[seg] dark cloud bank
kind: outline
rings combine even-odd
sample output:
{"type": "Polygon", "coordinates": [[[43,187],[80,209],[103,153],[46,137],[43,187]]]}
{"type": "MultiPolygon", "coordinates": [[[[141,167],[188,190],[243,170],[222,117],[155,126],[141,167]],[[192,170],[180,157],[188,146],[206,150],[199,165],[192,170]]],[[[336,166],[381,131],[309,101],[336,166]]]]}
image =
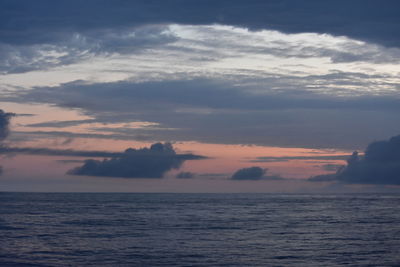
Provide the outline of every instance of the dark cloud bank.
{"type": "Polygon", "coordinates": [[[284,179],[278,176],[266,176],[267,169],[264,169],[260,167],[254,166],[255,167],[243,168],[238,170],[232,175],[231,179],[234,180],[262,180],[264,179],[269,180],[279,180],[284,179]]]}
{"type": "Polygon", "coordinates": [[[90,159],[85,161],[83,165],[69,171],[68,174],[75,175],[99,176],[112,177],[135,178],[160,178],[168,171],[172,169],[178,169],[185,160],[202,159],[203,157],[191,154],[177,154],[170,143],[155,143],[149,148],[134,149],[130,148],[117,157],[101,160],[103,161],[90,159]]]}
{"type": "Polygon", "coordinates": [[[263,29],[273,29],[289,33],[306,32],[331,33],[337,35],[345,35],[393,46],[400,46],[400,41],[398,11],[400,7],[400,2],[395,0],[355,0],[351,1],[339,0],[310,0],[306,1],[284,0],[250,0],[246,1],[238,0],[201,1],[191,0],[150,1],[146,0],[137,0],[133,1],[119,0],[114,1],[96,0],[79,1],[75,0],[63,1],[41,0],[37,1],[23,0],[2,0],[0,4],[0,33],[2,42],[9,44],[32,44],[62,42],[67,36],[77,32],[85,34],[100,34],[116,28],[123,29],[148,24],[177,23],[188,24],[211,24],[215,23],[247,27],[254,30],[263,29]]]}
{"type": "MultiPolygon", "coordinates": [[[[81,108],[87,116],[94,117],[96,122],[105,123],[113,123],[137,121],[155,122],[159,124],[158,130],[147,127],[139,129],[128,129],[108,128],[112,135],[90,133],[76,134],[58,131],[50,132],[30,132],[31,135],[39,134],[56,135],[62,137],[84,137],[147,140],[190,141],[194,140],[202,142],[221,143],[242,143],[264,145],[319,148],[326,147],[357,149],[364,147],[374,137],[387,136],[400,130],[399,122],[400,100],[392,96],[372,96],[348,97],[326,96],[309,92],[301,92],[297,89],[272,92],[269,87],[276,83],[275,79],[262,81],[267,86],[238,88],[231,83],[215,79],[196,79],[190,80],[136,83],[128,82],[116,82],[101,84],[87,84],[77,81],[54,87],[40,87],[19,93],[12,97],[1,98],[3,101],[49,103],[65,108],[81,108]],[[251,93],[251,89],[263,90],[262,94],[251,93]],[[206,112],[195,112],[202,109],[206,112]]],[[[91,122],[84,120],[69,122],[49,122],[30,126],[63,127],[91,122]]]]}
{"type": "Polygon", "coordinates": [[[9,132],[9,124],[11,117],[15,114],[9,113],[7,113],[0,109],[0,141],[2,141],[8,136],[9,132]]]}
{"type": "Polygon", "coordinates": [[[358,152],[354,152],[347,161],[347,166],[340,169],[334,174],[326,175],[321,175],[310,178],[311,181],[337,181],[346,183],[361,184],[377,184],[400,185],[400,135],[391,138],[387,141],[377,141],[370,144],[367,148],[363,157],[359,156],[358,152]]]}
{"type": "MultiPolygon", "coordinates": [[[[9,132],[9,125],[11,117],[15,114],[9,113],[7,113],[0,109],[0,148],[1,150],[2,146],[1,142],[8,136],[9,132]]],[[[0,167],[0,176],[3,172],[3,170],[1,166],[0,167]]]]}

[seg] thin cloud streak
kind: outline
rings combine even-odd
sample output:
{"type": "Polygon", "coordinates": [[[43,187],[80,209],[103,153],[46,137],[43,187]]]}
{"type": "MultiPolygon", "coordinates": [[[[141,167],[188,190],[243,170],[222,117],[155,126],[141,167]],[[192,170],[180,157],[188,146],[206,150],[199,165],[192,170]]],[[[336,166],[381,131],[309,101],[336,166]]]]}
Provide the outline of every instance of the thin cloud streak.
{"type": "Polygon", "coordinates": [[[349,155],[332,155],[324,156],[320,155],[322,156],[294,156],[274,157],[271,156],[267,157],[257,157],[257,159],[251,160],[248,161],[250,162],[283,162],[293,160],[344,160],[348,159],[349,155]]]}
{"type": "MultiPolygon", "coordinates": [[[[91,157],[110,158],[114,158],[123,156],[125,152],[120,152],[98,151],[86,151],[82,150],[62,149],[39,148],[19,147],[10,147],[2,146],[0,149],[0,154],[21,154],[36,155],[59,156],[84,157],[91,157]]],[[[193,154],[177,154],[175,157],[185,159],[204,159],[207,157],[193,154]]]]}

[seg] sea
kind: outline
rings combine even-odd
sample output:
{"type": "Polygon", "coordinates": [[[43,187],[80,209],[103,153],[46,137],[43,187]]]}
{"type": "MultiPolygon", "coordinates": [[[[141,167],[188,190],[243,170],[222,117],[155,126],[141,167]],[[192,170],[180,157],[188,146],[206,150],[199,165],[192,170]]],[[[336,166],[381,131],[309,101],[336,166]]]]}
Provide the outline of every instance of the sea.
{"type": "Polygon", "coordinates": [[[382,194],[347,194],[327,195],[305,194],[219,194],[109,193],[0,193],[0,266],[285,266],[400,266],[400,195],[382,194]]]}

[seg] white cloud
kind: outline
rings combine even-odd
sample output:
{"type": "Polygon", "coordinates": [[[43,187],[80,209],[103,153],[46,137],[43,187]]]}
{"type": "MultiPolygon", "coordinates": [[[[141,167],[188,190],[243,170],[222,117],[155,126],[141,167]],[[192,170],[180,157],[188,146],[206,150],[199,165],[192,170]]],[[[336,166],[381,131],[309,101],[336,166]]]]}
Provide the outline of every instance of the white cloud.
{"type": "Polygon", "coordinates": [[[267,86],[269,91],[295,90],[334,95],[397,94],[400,82],[399,73],[400,48],[387,48],[342,36],[334,36],[326,34],[308,33],[288,34],[272,30],[252,31],[238,27],[219,25],[172,25],[151,25],[124,31],[112,32],[106,31],[88,36],[73,34],[68,42],[62,44],[16,47],[7,46],[2,55],[13,60],[4,61],[2,68],[11,70],[20,65],[33,71],[23,73],[5,74],[0,76],[0,81],[4,87],[12,90],[16,87],[30,88],[36,86],[55,86],[75,80],[81,80],[87,83],[100,83],[127,80],[138,82],[206,78],[229,80],[238,86],[253,87],[255,92],[262,93],[267,86]]]}

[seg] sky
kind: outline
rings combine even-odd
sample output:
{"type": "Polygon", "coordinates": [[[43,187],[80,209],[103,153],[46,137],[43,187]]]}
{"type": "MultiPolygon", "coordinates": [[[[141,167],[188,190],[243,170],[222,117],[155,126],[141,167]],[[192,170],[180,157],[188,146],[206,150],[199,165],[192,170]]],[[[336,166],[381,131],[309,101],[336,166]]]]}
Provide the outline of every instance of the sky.
{"type": "Polygon", "coordinates": [[[271,0],[267,1],[209,0],[133,1],[99,1],[1,0],[0,5],[0,163],[1,168],[0,191],[97,192],[263,192],[283,193],[400,191],[400,32],[399,1],[392,0],[316,1],[271,0]]]}

